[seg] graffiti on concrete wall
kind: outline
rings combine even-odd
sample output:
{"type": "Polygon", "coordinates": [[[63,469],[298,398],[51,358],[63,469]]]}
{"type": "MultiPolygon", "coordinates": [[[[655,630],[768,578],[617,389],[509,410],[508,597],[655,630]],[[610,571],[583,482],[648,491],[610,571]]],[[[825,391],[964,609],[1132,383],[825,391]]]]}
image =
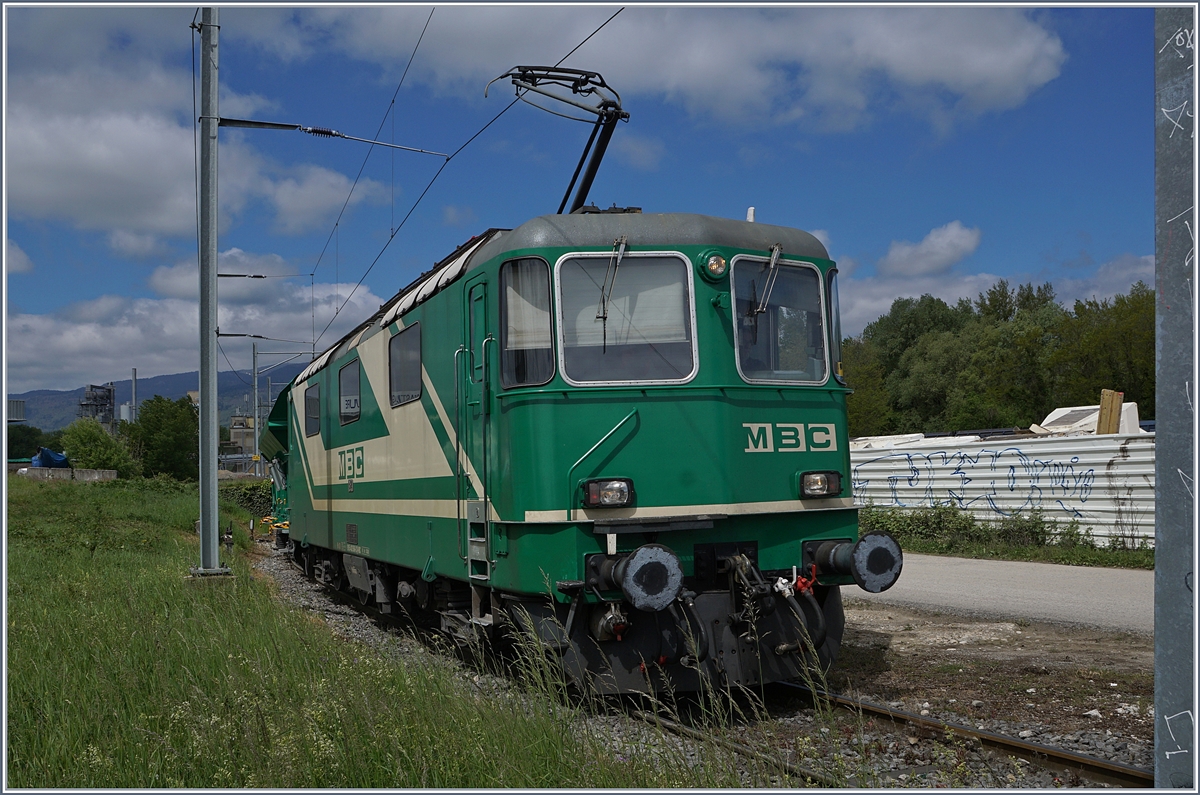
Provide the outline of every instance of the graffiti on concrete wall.
{"type": "Polygon", "coordinates": [[[1142,440],[1090,438],[1069,441],[1049,439],[1031,440],[1004,447],[968,444],[959,449],[918,448],[852,451],[852,479],[855,502],[883,507],[922,508],[950,505],[993,520],[1039,511],[1057,521],[1078,520],[1101,536],[1153,537],[1153,478],[1145,473],[1153,471],[1153,437],[1142,440]]]}
{"type": "MultiPolygon", "coordinates": [[[[1080,465],[1078,455],[1066,460],[1030,456],[1017,446],[997,450],[963,451],[896,451],[856,463],[852,471],[855,500],[865,502],[873,478],[885,477],[888,501],[874,500],[876,504],[900,507],[930,507],[949,504],[964,509],[985,509],[1003,516],[1056,509],[1075,517],[1083,517],[1082,511],[1092,494],[1095,478],[1094,467],[1080,465]],[[892,470],[890,474],[883,474],[884,469],[892,470]]],[[[876,487],[871,496],[879,495],[876,487]]]]}

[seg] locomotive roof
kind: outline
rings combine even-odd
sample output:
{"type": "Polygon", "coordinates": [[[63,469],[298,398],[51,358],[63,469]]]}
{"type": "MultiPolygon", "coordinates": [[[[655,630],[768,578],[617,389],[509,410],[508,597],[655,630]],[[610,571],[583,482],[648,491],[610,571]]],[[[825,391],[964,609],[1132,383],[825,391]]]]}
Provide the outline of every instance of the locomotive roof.
{"type": "Polygon", "coordinates": [[[512,250],[543,247],[611,247],[616,237],[626,235],[630,246],[648,245],[653,246],[710,245],[752,249],[764,251],[779,243],[787,255],[828,259],[828,253],[823,244],[810,233],[793,228],[686,213],[643,214],[639,213],[585,213],[565,215],[546,215],[535,218],[508,232],[499,234],[471,257],[468,270],[512,250]]]}
{"type": "Polygon", "coordinates": [[[669,247],[687,245],[712,245],[765,251],[780,243],[786,256],[829,259],[824,245],[812,234],[793,228],[686,213],[643,214],[632,211],[543,215],[532,219],[512,230],[490,229],[463,244],[428,272],[423,274],[382,305],[379,310],[325,351],[297,376],[294,383],[304,382],[331,361],[353,347],[373,328],[389,324],[468,272],[510,251],[534,248],[609,247],[623,234],[631,246],[669,247]]]}

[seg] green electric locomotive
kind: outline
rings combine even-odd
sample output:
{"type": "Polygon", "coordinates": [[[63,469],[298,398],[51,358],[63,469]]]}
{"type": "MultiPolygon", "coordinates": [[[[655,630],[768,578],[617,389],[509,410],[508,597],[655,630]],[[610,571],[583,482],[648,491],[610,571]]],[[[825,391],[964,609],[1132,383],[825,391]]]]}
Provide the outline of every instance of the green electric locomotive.
{"type": "Polygon", "coordinates": [[[276,401],[261,440],[279,490],[286,489],[291,549],[307,573],[391,612],[405,612],[459,636],[514,630],[534,636],[560,659],[567,677],[603,692],[698,689],[705,679],[728,687],[794,679],[809,665],[828,666],[837,655],[844,624],[839,586],[855,583],[875,593],[889,587],[901,573],[901,549],[884,533],[858,537],[857,512],[852,501],[844,383],[840,373],[836,268],[818,239],[797,229],[704,216],[584,207],[578,197],[574,212],[537,217],[512,230],[491,229],[467,242],[309,365],[276,401]]]}

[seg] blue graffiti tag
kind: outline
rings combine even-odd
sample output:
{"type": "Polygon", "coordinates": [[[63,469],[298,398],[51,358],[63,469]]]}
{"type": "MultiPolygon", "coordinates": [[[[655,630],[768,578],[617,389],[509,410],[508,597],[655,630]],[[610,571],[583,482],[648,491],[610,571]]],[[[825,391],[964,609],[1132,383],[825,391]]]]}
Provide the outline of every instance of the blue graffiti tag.
{"type": "Polygon", "coordinates": [[[1080,466],[1078,455],[1068,461],[1034,458],[1015,446],[996,450],[982,450],[973,455],[969,452],[940,450],[931,452],[895,451],[857,464],[853,467],[853,489],[856,502],[865,502],[870,470],[881,465],[890,467],[894,473],[887,476],[890,501],[882,504],[900,507],[934,507],[940,505],[953,505],[964,510],[983,507],[1000,516],[1011,516],[1056,505],[1073,518],[1083,518],[1081,510],[1091,496],[1095,478],[1094,468],[1080,466]]]}

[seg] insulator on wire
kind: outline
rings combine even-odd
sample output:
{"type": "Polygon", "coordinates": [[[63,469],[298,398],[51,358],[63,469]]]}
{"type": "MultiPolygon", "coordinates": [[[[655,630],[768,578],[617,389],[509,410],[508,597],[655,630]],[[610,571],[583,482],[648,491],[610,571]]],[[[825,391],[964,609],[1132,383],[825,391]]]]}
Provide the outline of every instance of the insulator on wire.
{"type": "Polygon", "coordinates": [[[321,137],[340,137],[341,133],[333,129],[321,127],[309,127],[304,130],[313,135],[321,137]]]}

